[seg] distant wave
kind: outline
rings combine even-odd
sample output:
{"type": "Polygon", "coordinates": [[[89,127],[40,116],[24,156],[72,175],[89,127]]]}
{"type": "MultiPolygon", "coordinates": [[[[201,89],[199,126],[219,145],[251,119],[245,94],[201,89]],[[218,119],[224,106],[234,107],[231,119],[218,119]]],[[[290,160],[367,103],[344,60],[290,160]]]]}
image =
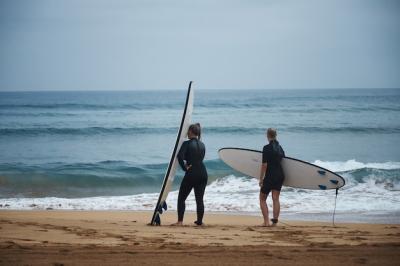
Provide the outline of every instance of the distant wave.
{"type": "Polygon", "coordinates": [[[331,113],[329,112],[336,113],[351,113],[366,112],[370,112],[391,111],[396,112],[400,111],[400,106],[369,106],[367,107],[359,106],[337,107],[306,107],[308,108],[300,107],[292,107],[290,108],[286,107],[282,107],[276,106],[270,110],[271,112],[292,113],[326,113],[324,112],[331,113]]]}
{"type": "MultiPolygon", "coordinates": [[[[45,127],[30,127],[28,128],[0,128],[0,135],[5,136],[26,136],[49,135],[87,135],[110,134],[122,134],[120,135],[128,134],[175,133],[178,129],[174,127],[85,127],[79,128],[45,127]]],[[[364,133],[385,134],[400,133],[400,127],[361,127],[357,126],[351,127],[325,127],[303,126],[283,126],[278,128],[279,130],[287,132],[326,133],[364,133]]],[[[220,127],[205,127],[203,131],[207,134],[212,134],[216,133],[221,134],[225,133],[253,135],[256,134],[263,134],[266,128],[248,127],[220,127]]]]}
{"type": "Polygon", "coordinates": [[[152,103],[148,104],[139,103],[133,104],[99,104],[77,103],[63,103],[59,104],[0,104],[0,110],[10,110],[17,109],[15,110],[26,109],[42,109],[57,110],[55,109],[64,110],[119,110],[117,109],[126,110],[132,110],[155,109],[165,108],[172,109],[181,109],[182,105],[172,103],[156,104],[152,103]]]}
{"type": "MultiPolygon", "coordinates": [[[[195,108],[208,109],[232,109],[255,110],[264,110],[269,112],[294,113],[346,112],[350,113],[371,111],[372,112],[389,111],[400,112],[400,105],[395,103],[387,105],[373,103],[368,106],[357,106],[353,105],[335,106],[309,106],[303,103],[298,103],[288,106],[287,102],[282,106],[281,101],[290,101],[290,98],[274,99],[266,99],[265,101],[258,99],[248,99],[242,100],[235,99],[235,101],[220,100],[212,101],[214,100],[200,101],[196,102],[195,108]]],[[[92,111],[137,110],[155,110],[159,109],[178,110],[182,109],[182,102],[138,102],[130,104],[120,104],[116,103],[104,104],[78,103],[69,103],[21,104],[0,104],[0,115],[6,111],[25,111],[27,115],[40,111],[92,111]]],[[[314,102],[317,99],[311,98],[309,100],[314,102]]],[[[13,115],[20,115],[14,112],[13,115]]],[[[52,113],[47,112],[48,116],[52,113]]],[[[299,96],[296,100],[300,100],[299,96]]]]}
{"type": "Polygon", "coordinates": [[[300,126],[296,126],[294,127],[290,127],[284,128],[282,129],[291,132],[308,132],[313,133],[311,132],[326,133],[385,133],[389,134],[394,133],[400,133],[400,127],[364,127],[360,126],[330,127],[324,127],[310,126],[304,127],[300,126]]]}
{"type": "Polygon", "coordinates": [[[158,133],[167,133],[176,132],[178,128],[165,128],[143,127],[133,127],[129,128],[115,127],[106,128],[108,127],[95,127],[73,128],[57,128],[47,127],[43,128],[38,127],[34,128],[4,128],[0,129],[0,135],[7,136],[26,136],[49,135],[87,135],[110,134],[135,134],[158,133]]]}
{"type": "MultiPolygon", "coordinates": [[[[384,128],[380,127],[364,127],[356,126],[348,127],[350,126],[342,127],[328,127],[306,126],[282,126],[277,128],[281,131],[289,132],[293,132],[320,133],[379,133],[384,133],[388,134],[395,133],[400,133],[400,127],[388,127],[384,128]]],[[[250,127],[252,128],[244,127],[205,127],[203,132],[212,133],[241,133],[250,135],[264,133],[266,128],[262,127],[250,127]]]]}
{"type": "Polygon", "coordinates": [[[79,116],[79,114],[72,113],[66,112],[33,112],[25,111],[21,112],[9,111],[1,111],[0,114],[0,116],[7,117],[53,117],[70,117],[79,116]]]}

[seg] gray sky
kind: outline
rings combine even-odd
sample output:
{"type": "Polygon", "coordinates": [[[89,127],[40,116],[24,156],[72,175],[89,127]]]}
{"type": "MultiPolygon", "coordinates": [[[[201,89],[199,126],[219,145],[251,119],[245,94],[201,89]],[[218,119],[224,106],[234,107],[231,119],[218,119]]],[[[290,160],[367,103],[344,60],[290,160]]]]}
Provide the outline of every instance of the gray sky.
{"type": "Polygon", "coordinates": [[[185,88],[189,80],[194,80],[198,88],[210,89],[219,88],[247,89],[254,88],[400,88],[400,1],[375,0],[293,1],[281,0],[259,1],[255,0],[231,1],[204,0],[200,1],[130,0],[125,1],[91,0],[0,0],[0,90],[121,90],[144,89],[174,89],[185,88]]]}

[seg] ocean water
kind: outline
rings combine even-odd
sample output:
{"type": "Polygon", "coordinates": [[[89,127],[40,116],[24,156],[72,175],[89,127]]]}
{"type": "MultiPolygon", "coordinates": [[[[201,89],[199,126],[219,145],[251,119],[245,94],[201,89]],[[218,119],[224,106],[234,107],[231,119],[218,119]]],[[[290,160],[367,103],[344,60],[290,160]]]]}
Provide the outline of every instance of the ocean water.
{"type": "MultiPolygon", "coordinates": [[[[186,94],[185,90],[170,91],[90,92],[0,92],[0,209],[75,209],[150,210],[154,208],[177,133],[186,94]]],[[[207,146],[206,163],[209,174],[209,184],[206,190],[205,201],[207,211],[222,211],[258,214],[258,182],[235,172],[218,159],[217,149],[224,147],[237,147],[261,149],[266,142],[264,132],[267,127],[277,127],[279,140],[287,155],[311,162],[339,173],[346,179],[346,186],[339,191],[337,210],[339,220],[362,220],[372,216],[380,221],[400,222],[400,90],[390,89],[331,90],[195,90],[193,121],[202,123],[203,129],[203,140],[207,146]]],[[[284,188],[281,197],[283,217],[327,217],[333,212],[335,191],[318,191],[284,188]]],[[[179,170],[173,190],[167,201],[172,211],[176,209],[177,192],[183,173],[179,170]]],[[[195,210],[194,198],[192,194],[188,200],[188,210],[195,210]]]]}

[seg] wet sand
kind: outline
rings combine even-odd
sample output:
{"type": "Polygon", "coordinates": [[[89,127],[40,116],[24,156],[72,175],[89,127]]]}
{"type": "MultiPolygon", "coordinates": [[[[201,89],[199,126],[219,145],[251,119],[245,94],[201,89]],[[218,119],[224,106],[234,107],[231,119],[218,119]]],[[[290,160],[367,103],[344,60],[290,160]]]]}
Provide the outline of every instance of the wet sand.
{"type": "Polygon", "coordinates": [[[338,224],[334,227],[330,223],[313,222],[283,221],[277,227],[265,228],[256,226],[261,223],[261,217],[223,214],[206,214],[204,227],[191,226],[196,214],[188,213],[185,217],[186,226],[180,227],[168,226],[176,220],[175,212],[168,212],[162,215],[163,226],[158,227],[146,225],[151,217],[151,212],[92,211],[2,211],[0,213],[0,265],[156,265],[245,265],[260,264],[283,265],[400,265],[400,225],[348,223],[338,224]]]}

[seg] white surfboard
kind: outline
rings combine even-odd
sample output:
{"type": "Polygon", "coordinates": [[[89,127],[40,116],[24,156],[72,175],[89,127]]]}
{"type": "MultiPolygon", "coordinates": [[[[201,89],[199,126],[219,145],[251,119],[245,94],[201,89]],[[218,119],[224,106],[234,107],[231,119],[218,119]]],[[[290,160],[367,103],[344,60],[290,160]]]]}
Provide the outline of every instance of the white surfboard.
{"type": "Polygon", "coordinates": [[[171,189],[175,175],[178,164],[177,155],[180,149],[180,148],[186,137],[189,126],[190,126],[193,109],[193,101],[194,95],[192,87],[191,89],[192,81],[189,84],[185,105],[180,125],[178,132],[176,141],[171,157],[164,179],[159,196],[152,218],[150,224],[153,225],[160,225],[160,215],[163,211],[167,209],[166,200],[169,193],[171,189]]]}
{"type": "MultiPolygon", "coordinates": [[[[288,157],[284,157],[281,162],[285,177],[284,184],[282,185],[297,188],[322,190],[331,189],[337,189],[345,185],[345,181],[343,177],[333,172],[321,167],[301,160],[288,157]]],[[[224,162],[237,171],[242,173],[248,176],[253,177],[258,179],[260,174],[260,168],[262,161],[262,152],[260,151],[238,148],[223,148],[219,150],[219,156],[224,162]]]]}

